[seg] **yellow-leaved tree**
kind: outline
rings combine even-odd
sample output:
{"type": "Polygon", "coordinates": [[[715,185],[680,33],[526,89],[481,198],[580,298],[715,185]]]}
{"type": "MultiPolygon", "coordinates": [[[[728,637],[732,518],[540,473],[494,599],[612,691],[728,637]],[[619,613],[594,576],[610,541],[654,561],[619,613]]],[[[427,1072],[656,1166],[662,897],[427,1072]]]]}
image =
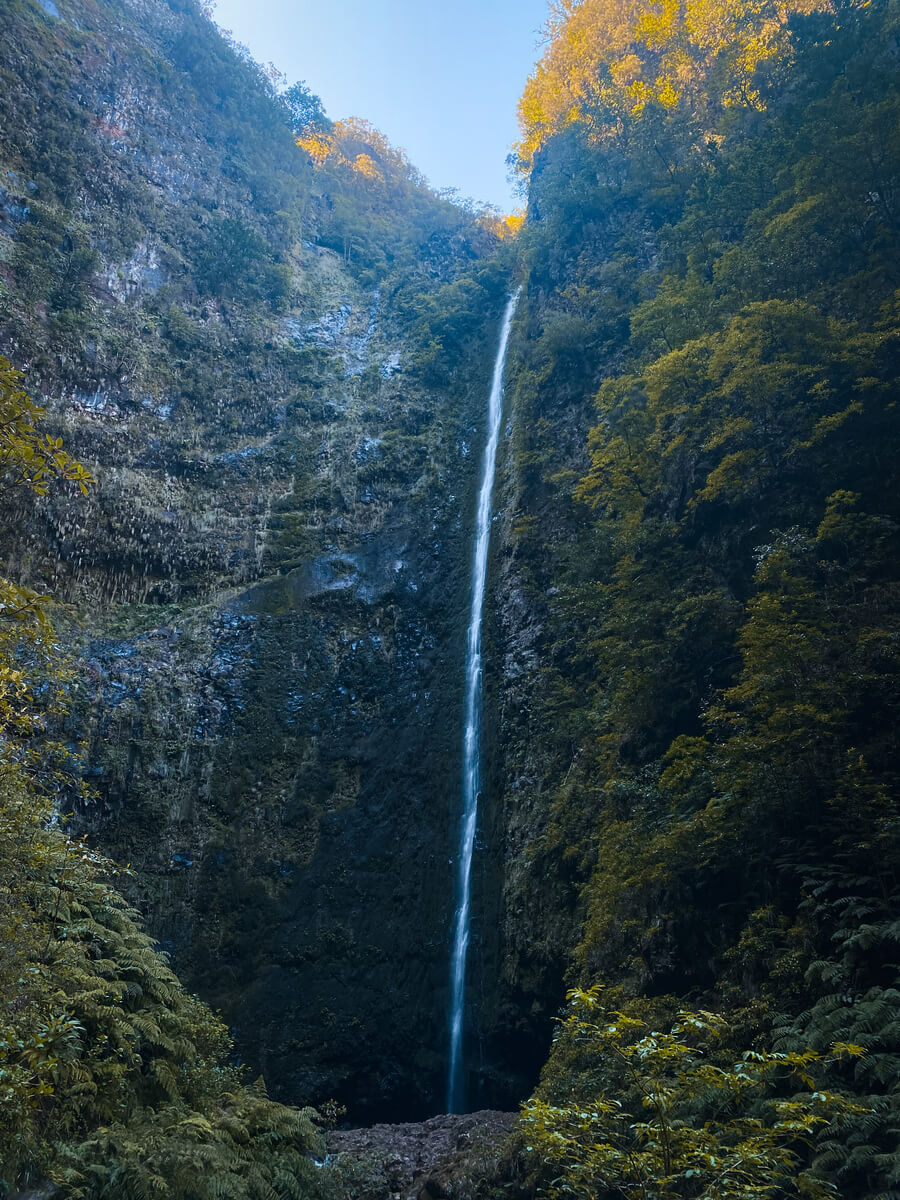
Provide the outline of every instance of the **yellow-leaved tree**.
{"type": "Polygon", "coordinates": [[[620,131],[652,101],[666,109],[684,108],[696,114],[711,105],[760,104],[753,77],[760,64],[778,52],[791,14],[827,7],[827,0],[657,0],[557,0],[547,28],[549,45],[525,87],[519,110],[522,138],[517,148],[521,162],[528,167],[547,137],[569,124],[581,124],[597,139],[620,131]]]}

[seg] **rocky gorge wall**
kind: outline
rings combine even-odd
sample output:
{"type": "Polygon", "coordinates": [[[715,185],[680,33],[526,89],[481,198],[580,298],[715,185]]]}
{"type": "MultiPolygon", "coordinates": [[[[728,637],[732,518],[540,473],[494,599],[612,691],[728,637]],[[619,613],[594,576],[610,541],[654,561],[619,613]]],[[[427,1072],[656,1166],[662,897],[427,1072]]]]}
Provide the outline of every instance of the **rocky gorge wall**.
{"type": "MultiPolygon", "coordinates": [[[[86,740],[87,769],[97,797],[76,819],[104,849],[135,868],[135,895],[184,979],[225,1014],[245,1060],[263,1072],[273,1095],[296,1103],[334,1097],[359,1118],[433,1112],[442,1082],[459,756],[462,658],[470,551],[467,535],[494,339],[507,285],[491,239],[469,215],[426,194],[415,180],[396,183],[404,198],[375,266],[336,225],[362,184],[319,174],[300,149],[267,79],[188,2],[15,0],[5,49],[0,246],[0,345],[49,407],[58,430],[99,479],[89,499],[8,512],[1,539],[8,573],[62,597],[61,630],[78,652],[71,741],[86,740]],[[435,344],[445,345],[450,366],[434,366],[435,344]],[[455,286],[466,300],[462,315],[452,307],[455,286]]],[[[492,1102],[509,1102],[523,1086],[515,1040],[486,1037],[481,1088],[492,1102]]],[[[497,1025],[490,969],[480,972],[481,1020],[497,1025]]],[[[496,962],[499,922],[490,919],[479,938],[481,962],[496,962]]],[[[487,914],[500,868],[487,856],[481,874],[487,914]]]]}

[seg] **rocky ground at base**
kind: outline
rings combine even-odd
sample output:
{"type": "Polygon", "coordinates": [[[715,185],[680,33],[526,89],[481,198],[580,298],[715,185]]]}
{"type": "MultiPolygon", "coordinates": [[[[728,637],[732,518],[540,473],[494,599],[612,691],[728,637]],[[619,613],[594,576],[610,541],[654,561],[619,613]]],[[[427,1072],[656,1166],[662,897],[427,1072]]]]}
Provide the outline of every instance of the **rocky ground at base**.
{"type": "Polygon", "coordinates": [[[471,1113],[440,1115],[420,1123],[380,1124],[364,1128],[331,1132],[328,1136],[328,1153],[331,1160],[339,1159],[350,1180],[358,1179],[358,1185],[349,1184],[348,1200],[376,1200],[382,1187],[384,1200],[468,1200],[484,1193],[481,1189],[490,1181],[501,1182],[510,1175],[511,1155],[506,1142],[518,1114],[489,1110],[471,1113]]]}

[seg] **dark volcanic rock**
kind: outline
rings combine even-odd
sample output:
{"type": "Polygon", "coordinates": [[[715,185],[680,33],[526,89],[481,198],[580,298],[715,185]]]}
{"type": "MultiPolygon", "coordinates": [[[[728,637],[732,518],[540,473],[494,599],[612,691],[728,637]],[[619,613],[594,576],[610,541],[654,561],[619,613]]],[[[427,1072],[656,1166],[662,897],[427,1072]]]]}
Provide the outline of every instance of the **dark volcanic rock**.
{"type": "Polygon", "coordinates": [[[329,1134],[327,1140],[329,1156],[345,1169],[352,1162],[368,1168],[368,1187],[373,1195],[379,1179],[383,1181],[384,1195],[399,1200],[468,1200],[484,1182],[504,1178],[509,1169],[507,1139],[517,1117],[515,1113],[484,1110],[469,1114],[437,1116],[421,1123],[385,1124],[329,1134]]]}
{"type": "Polygon", "coordinates": [[[68,741],[86,744],[95,799],[78,810],[78,825],[107,853],[135,867],[135,900],[187,984],[224,1013],[243,1057],[279,1099],[303,1104],[335,1098],[354,1118],[425,1116],[436,1109],[445,1071],[446,999],[458,810],[462,670],[474,491],[481,430],[505,282],[500,268],[480,273],[494,240],[467,214],[426,193],[372,225],[365,184],[313,169],[264,73],[222,37],[194,0],[57,0],[55,6],[12,5],[0,52],[0,346],[47,405],[51,426],[99,480],[86,501],[57,491],[37,506],[24,494],[0,518],[2,573],[67,601],[77,690],[68,741]],[[451,310],[445,365],[433,365],[456,280],[465,283],[465,312],[451,310]],[[373,257],[360,262],[358,229],[373,257]]]}

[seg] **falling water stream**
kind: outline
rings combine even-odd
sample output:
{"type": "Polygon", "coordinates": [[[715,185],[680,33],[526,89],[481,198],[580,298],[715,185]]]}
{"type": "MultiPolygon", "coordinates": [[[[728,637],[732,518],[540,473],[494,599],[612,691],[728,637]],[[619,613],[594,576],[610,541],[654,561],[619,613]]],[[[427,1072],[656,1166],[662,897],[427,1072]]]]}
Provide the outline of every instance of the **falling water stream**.
{"type": "Polygon", "coordinates": [[[502,413],[503,377],[508,340],[519,292],[510,296],[503,318],[488,407],[488,434],[484,455],[477,510],[472,577],[472,595],[466,647],[462,793],[462,820],[458,858],[457,907],[455,912],[450,987],[450,1034],[447,1108],[449,1112],[462,1111],[465,1105],[464,1064],[462,1050],[465,998],[466,961],[470,927],[471,869],[476,829],[481,767],[481,713],[482,703],[481,636],[492,510],[492,495],[502,413]]]}

